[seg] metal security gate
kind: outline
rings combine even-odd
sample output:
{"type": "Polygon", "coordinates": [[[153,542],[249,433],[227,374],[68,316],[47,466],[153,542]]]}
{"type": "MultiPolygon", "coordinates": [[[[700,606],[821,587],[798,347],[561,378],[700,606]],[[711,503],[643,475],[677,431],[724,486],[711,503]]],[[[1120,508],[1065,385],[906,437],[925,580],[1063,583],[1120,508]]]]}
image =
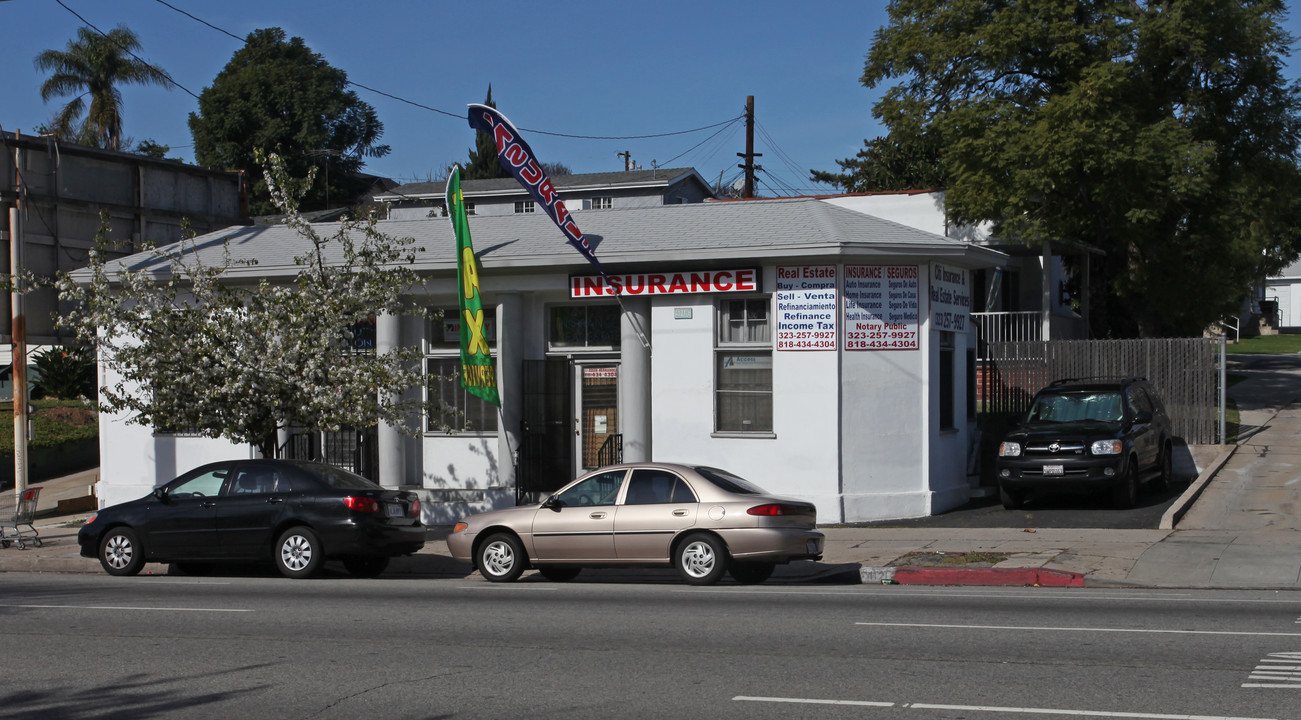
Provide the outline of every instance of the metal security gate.
{"type": "Polygon", "coordinates": [[[573,418],[572,364],[565,358],[548,358],[544,360],[525,360],[523,366],[523,415],[518,467],[516,477],[516,503],[522,504],[540,501],[546,495],[558,489],[572,478],[573,418]]]}
{"type": "Polygon", "coordinates": [[[1035,392],[1056,379],[1067,378],[1139,376],[1147,378],[1160,393],[1171,419],[1173,433],[1189,444],[1211,444],[1221,442],[1223,367],[1221,363],[1223,340],[1210,338],[1181,338],[1177,339],[1089,340],[1038,342],[996,342],[988,344],[987,359],[980,369],[981,411],[988,416],[1011,415],[1025,412],[1035,392]]]}
{"type": "Polygon", "coordinates": [[[277,448],[277,458],[307,460],[322,462],[354,472],[375,482],[380,482],[378,463],[377,426],[363,429],[347,428],[330,431],[293,433],[286,443],[277,448]]]}

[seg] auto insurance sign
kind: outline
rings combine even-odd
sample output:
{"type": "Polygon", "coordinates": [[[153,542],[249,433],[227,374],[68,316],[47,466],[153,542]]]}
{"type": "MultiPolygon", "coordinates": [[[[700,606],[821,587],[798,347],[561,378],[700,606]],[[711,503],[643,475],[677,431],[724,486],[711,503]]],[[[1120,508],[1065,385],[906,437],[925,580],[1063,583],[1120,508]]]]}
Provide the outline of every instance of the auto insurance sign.
{"type": "Polygon", "coordinates": [[[845,265],[844,303],[846,350],[907,350],[919,348],[920,268],[915,265],[845,265]]]}

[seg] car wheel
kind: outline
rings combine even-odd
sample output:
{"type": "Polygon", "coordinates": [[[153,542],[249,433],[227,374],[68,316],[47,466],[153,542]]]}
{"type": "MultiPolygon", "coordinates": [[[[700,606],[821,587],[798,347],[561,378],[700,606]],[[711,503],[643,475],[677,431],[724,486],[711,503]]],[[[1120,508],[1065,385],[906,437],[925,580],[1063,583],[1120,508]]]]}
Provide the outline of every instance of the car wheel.
{"type": "Polygon", "coordinates": [[[570,581],[577,577],[581,572],[581,568],[575,567],[540,566],[538,569],[541,575],[548,580],[556,582],[565,582],[570,581]]]}
{"type": "Polygon", "coordinates": [[[522,574],[527,565],[527,559],[521,544],[515,536],[507,533],[498,533],[486,539],[480,547],[476,555],[476,565],[485,579],[495,582],[513,582],[522,574]]]}
{"type": "Polygon", "coordinates": [[[727,570],[727,555],[726,548],[720,540],[712,535],[698,534],[687,537],[678,547],[675,558],[675,564],[679,573],[687,583],[695,585],[710,585],[716,583],[727,570]]]}
{"type": "Polygon", "coordinates": [[[1020,508],[1023,503],[1024,497],[1022,492],[1018,491],[1014,491],[1002,486],[999,487],[1000,499],[1003,507],[1008,510],[1014,510],[1020,508]]]}
{"type": "Polygon", "coordinates": [[[323,549],[315,533],[306,527],[295,527],[283,532],[276,543],[275,560],[276,567],[283,576],[290,578],[306,578],[312,576],[319,568],[323,559],[323,549]]]}
{"type": "Polygon", "coordinates": [[[1173,470],[1172,447],[1168,442],[1163,448],[1159,462],[1159,474],[1154,484],[1158,489],[1165,490],[1172,486],[1173,476],[1173,470]]]}
{"type": "Polygon", "coordinates": [[[343,559],[344,568],[352,575],[361,578],[375,578],[386,570],[391,560],[388,556],[352,556],[343,559]]]}
{"type": "Polygon", "coordinates": [[[737,583],[746,585],[763,583],[774,573],[775,563],[765,562],[739,562],[733,561],[729,567],[729,573],[737,583]]]}
{"type": "Polygon", "coordinates": [[[111,575],[120,576],[130,576],[138,574],[144,565],[144,554],[135,532],[127,527],[117,527],[108,531],[100,541],[98,557],[104,570],[111,575]]]}
{"type": "Polygon", "coordinates": [[[1112,494],[1112,504],[1119,509],[1131,509],[1137,504],[1138,477],[1136,459],[1131,458],[1126,471],[1124,475],[1113,489],[1112,494]]]}

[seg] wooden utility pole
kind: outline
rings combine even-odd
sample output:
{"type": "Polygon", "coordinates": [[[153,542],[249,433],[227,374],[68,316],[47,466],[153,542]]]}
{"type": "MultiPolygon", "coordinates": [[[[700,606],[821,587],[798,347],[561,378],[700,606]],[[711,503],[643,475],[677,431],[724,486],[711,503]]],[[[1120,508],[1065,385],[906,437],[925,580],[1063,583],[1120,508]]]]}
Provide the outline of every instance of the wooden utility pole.
{"type": "Polygon", "coordinates": [[[763,156],[754,152],[754,96],[747,96],[745,115],[746,137],[746,153],[737,153],[737,156],[744,159],[744,163],[737,166],[744,170],[744,183],[742,197],[748,199],[754,197],[754,187],[755,171],[763,168],[754,164],[754,158],[763,156]]]}

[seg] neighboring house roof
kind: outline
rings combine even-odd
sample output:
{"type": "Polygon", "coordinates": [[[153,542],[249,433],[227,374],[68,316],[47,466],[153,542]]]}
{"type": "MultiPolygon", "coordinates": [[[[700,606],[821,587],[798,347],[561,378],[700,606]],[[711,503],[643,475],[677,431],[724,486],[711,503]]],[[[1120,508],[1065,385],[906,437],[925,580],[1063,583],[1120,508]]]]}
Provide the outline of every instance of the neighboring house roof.
{"type": "MultiPolygon", "coordinates": [[[[791,257],[805,263],[823,258],[828,263],[849,259],[928,256],[971,268],[1004,265],[1007,255],[972,243],[959,241],[811,199],[777,199],[730,203],[697,203],[604,211],[581,216],[580,227],[607,271],[618,271],[621,265],[709,261],[733,263],[791,257]]],[[[584,273],[592,269],[547,216],[541,213],[470,217],[470,226],[476,253],[485,272],[510,269],[584,273]]],[[[264,277],[289,276],[299,272],[293,258],[308,253],[311,243],[286,225],[232,227],[163,249],[172,252],[182,245],[208,267],[225,265],[224,244],[228,240],[232,260],[256,263],[230,267],[229,276],[264,277]]],[[[456,268],[455,239],[448,218],[423,219],[379,221],[377,229],[391,236],[414,238],[422,251],[412,267],[418,271],[448,271],[456,268]]],[[[110,275],[119,267],[164,269],[164,265],[150,254],[138,254],[109,263],[110,275]]],[[[324,238],[339,232],[338,222],[312,226],[324,238]]],[[[331,260],[341,260],[337,242],[326,245],[331,260]]],[[[72,274],[84,281],[85,270],[72,274]]]]}
{"type": "Polygon", "coordinates": [[[1267,282],[1277,280],[1288,280],[1301,278],[1301,260],[1286,268],[1276,275],[1268,278],[1267,282]]]}
{"type": "MultiPolygon", "coordinates": [[[[692,168],[660,168],[649,170],[623,171],[551,176],[552,185],[560,194],[606,190],[644,189],[660,187],[666,188],[683,181],[694,178],[711,196],[712,191],[706,181],[692,168]]],[[[446,181],[405,184],[374,196],[376,202],[395,202],[407,200],[433,199],[444,200],[446,181]]],[[[527,195],[527,191],[513,177],[462,181],[462,191],[466,198],[507,195],[527,195]]]]}

